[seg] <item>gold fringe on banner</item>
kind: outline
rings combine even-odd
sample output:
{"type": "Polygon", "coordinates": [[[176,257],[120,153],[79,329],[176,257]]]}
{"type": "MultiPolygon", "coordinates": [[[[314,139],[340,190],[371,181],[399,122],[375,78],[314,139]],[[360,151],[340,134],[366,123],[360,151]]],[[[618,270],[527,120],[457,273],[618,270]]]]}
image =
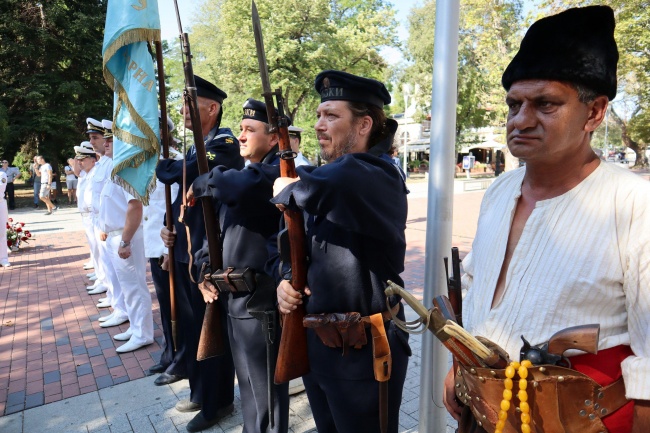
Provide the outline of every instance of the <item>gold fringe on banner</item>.
{"type": "Polygon", "coordinates": [[[106,64],[115,54],[119,49],[127,45],[138,42],[157,41],[161,41],[161,33],[160,29],[147,29],[142,28],[138,29],[132,29],[127,31],[122,34],[110,45],[106,49],[103,56],[103,67],[105,80],[110,88],[114,91],[114,79],[112,79],[112,75],[106,73],[107,69],[106,64]]]}

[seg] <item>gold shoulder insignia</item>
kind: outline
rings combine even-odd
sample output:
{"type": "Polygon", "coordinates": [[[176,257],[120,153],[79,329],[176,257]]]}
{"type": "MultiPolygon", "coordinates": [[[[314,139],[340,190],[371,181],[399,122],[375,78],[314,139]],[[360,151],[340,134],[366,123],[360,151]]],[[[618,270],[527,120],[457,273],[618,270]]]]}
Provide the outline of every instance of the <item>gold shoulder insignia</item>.
{"type": "Polygon", "coordinates": [[[215,159],[216,155],[212,152],[208,151],[207,154],[207,158],[212,161],[213,160],[215,159]]]}
{"type": "Polygon", "coordinates": [[[231,137],[227,137],[225,140],[226,143],[228,144],[232,144],[234,143],[234,139],[231,137]]]}

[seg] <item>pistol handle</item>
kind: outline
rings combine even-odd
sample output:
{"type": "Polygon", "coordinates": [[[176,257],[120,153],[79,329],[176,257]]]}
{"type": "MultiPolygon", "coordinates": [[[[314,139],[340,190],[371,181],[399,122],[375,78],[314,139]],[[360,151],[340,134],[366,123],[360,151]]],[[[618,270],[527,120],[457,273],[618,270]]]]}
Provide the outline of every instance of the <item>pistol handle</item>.
{"type": "Polygon", "coordinates": [[[596,354],[598,350],[598,346],[600,326],[599,324],[589,324],[576,326],[564,329],[556,333],[549,339],[548,346],[548,351],[550,354],[561,355],[566,351],[570,349],[577,349],[589,353],[596,354]]]}

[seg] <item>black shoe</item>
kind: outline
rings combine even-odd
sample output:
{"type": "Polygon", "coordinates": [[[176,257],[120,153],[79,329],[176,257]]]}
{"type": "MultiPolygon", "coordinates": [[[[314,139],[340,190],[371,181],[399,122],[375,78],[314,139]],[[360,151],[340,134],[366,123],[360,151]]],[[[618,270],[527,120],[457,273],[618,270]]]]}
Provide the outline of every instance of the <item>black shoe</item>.
{"type": "Polygon", "coordinates": [[[39,207],[39,205],[38,204],[34,204],[33,207],[34,209],[38,209],[39,207]]]}
{"type": "Polygon", "coordinates": [[[184,377],[163,372],[160,375],[153,383],[157,386],[167,385],[181,380],[185,378],[184,377]]]}
{"type": "Polygon", "coordinates": [[[192,433],[195,432],[199,432],[207,429],[215,425],[218,421],[227,416],[231,414],[234,410],[234,406],[235,405],[231,404],[222,408],[217,411],[217,415],[211,420],[207,420],[205,419],[202,411],[197,414],[186,426],[187,431],[192,433]]]}
{"type": "Polygon", "coordinates": [[[149,368],[148,373],[148,375],[150,375],[164,372],[165,371],[167,367],[159,363],[160,364],[156,364],[149,368]]]}

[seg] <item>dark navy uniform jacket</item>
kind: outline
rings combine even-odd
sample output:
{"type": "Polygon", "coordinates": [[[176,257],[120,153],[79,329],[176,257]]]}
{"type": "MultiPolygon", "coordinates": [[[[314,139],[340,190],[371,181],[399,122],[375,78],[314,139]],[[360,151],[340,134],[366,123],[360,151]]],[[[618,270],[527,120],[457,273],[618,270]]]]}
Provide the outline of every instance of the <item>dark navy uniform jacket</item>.
{"type": "MultiPolygon", "coordinates": [[[[184,263],[189,263],[185,225],[178,220],[183,201],[183,177],[183,160],[176,160],[168,159],[159,161],[156,171],[156,175],[161,182],[167,185],[178,183],[180,187],[178,195],[172,205],[174,224],[177,234],[174,248],[175,260],[184,263]]],[[[244,165],[244,161],[240,154],[239,143],[229,128],[213,128],[205,138],[207,158],[210,169],[220,165],[235,169],[241,169],[244,165]]],[[[186,223],[189,227],[193,253],[202,247],[205,230],[201,201],[197,201],[195,205],[187,209],[184,216],[186,223]]],[[[199,175],[196,152],[192,146],[186,156],[186,184],[188,188],[199,175]]]]}
{"type": "MultiPolygon", "coordinates": [[[[404,269],[407,208],[406,185],[393,163],[367,152],[345,155],[321,167],[300,166],[296,169],[301,180],[288,186],[271,201],[303,210],[305,215],[309,254],[308,285],[312,293],[305,301],[307,314],[356,312],[364,316],[387,310],[384,290],[386,281],[391,280],[402,286],[402,280],[399,275],[404,269]]],[[[312,371],[327,376],[353,380],[373,378],[371,338],[361,350],[350,349],[345,356],[341,356],[341,349],[330,348],[321,343],[315,333],[308,330],[308,350],[312,371]]],[[[410,354],[406,335],[391,323],[388,330],[389,339],[405,345],[399,350],[410,354]]],[[[277,269],[277,260],[270,259],[268,266],[277,269]]],[[[400,299],[392,298],[390,304],[395,305],[400,299]]]]}
{"type": "MultiPolygon", "coordinates": [[[[196,197],[209,196],[220,205],[219,216],[221,225],[223,248],[223,267],[243,268],[249,267],[257,273],[264,273],[264,268],[268,259],[267,240],[277,232],[282,213],[270,201],[273,194],[273,184],[276,178],[280,176],[279,159],[276,155],[277,149],[273,148],[261,162],[248,165],[242,170],[229,169],[225,167],[216,167],[209,174],[198,177],[194,184],[193,189],[196,197]]],[[[228,311],[231,316],[237,318],[251,318],[246,309],[246,303],[250,297],[250,293],[240,292],[228,297],[228,311]]],[[[208,252],[206,246],[195,254],[197,268],[200,268],[202,263],[208,261],[208,252]]]]}

